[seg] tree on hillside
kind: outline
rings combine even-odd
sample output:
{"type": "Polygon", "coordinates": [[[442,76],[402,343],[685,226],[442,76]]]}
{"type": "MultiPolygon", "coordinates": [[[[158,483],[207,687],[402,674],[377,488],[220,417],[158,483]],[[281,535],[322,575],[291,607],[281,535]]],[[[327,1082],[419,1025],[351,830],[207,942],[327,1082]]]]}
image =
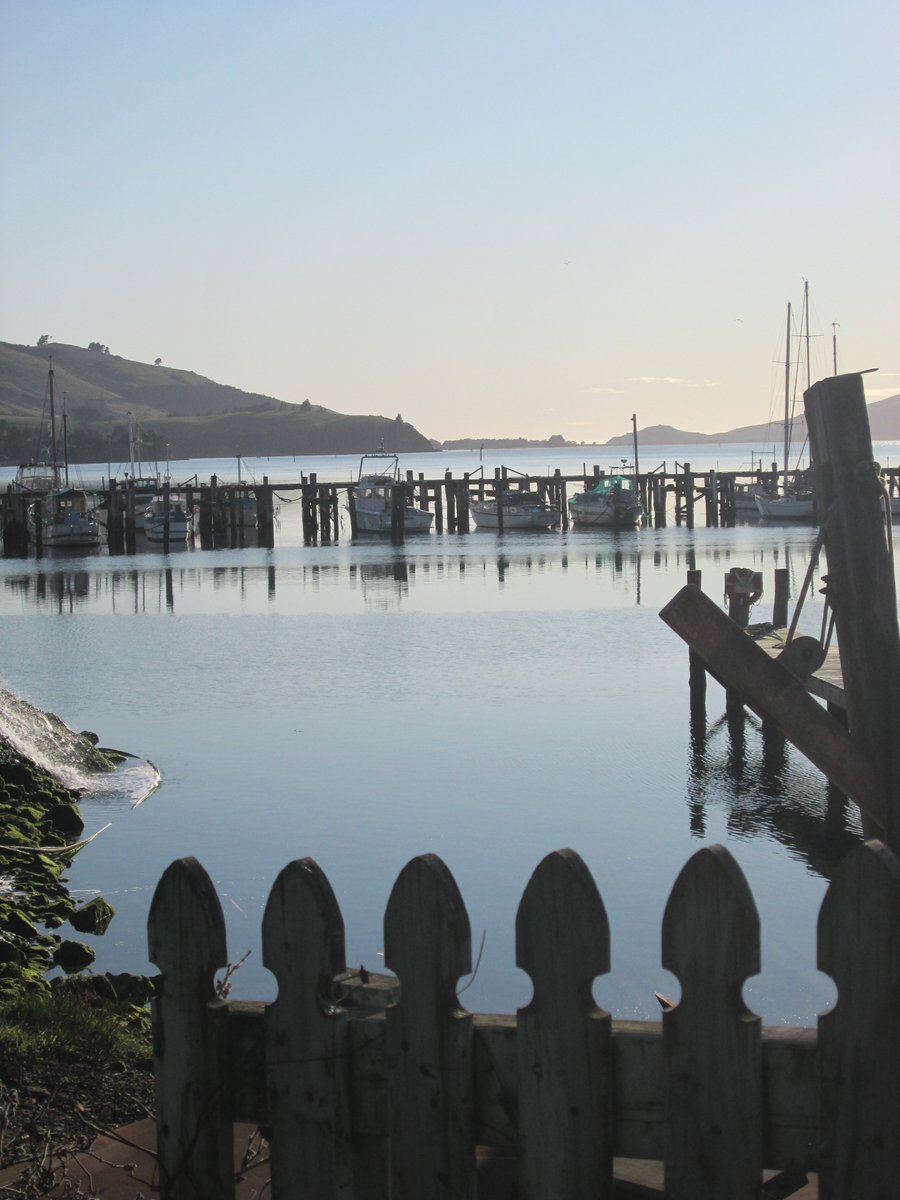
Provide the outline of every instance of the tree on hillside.
{"type": "Polygon", "coordinates": [[[87,349],[109,355],[109,347],[98,342],[90,342],[87,349]]]}
{"type": "Polygon", "coordinates": [[[160,364],[161,366],[162,359],[158,356],[154,361],[154,365],[158,367],[160,364]]]}
{"type": "Polygon", "coordinates": [[[306,399],[300,404],[300,410],[304,412],[309,412],[311,408],[310,400],[306,399]]]}
{"type": "Polygon", "coordinates": [[[37,346],[40,347],[46,346],[50,341],[52,335],[46,334],[41,334],[37,341],[37,346]]]}

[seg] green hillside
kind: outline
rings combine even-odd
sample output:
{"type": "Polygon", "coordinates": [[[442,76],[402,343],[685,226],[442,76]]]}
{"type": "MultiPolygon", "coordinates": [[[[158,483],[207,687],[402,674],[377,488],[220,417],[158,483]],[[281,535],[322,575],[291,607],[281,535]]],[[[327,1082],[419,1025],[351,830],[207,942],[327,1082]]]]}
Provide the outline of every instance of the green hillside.
{"type": "Polygon", "coordinates": [[[0,461],[10,463],[48,456],[49,435],[49,359],[52,354],[56,414],[60,418],[65,401],[69,458],[71,462],[125,461],[128,457],[129,412],[140,428],[144,459],[163,459],[168,444],[172,458],[197,457],[366,453],[382,443],[395,452],[430,451],[434,446],[409,423],[379,416],[348,416],[311,404],[296,405],[217,383],[192,372],[131,361],[105,351],[55,343],[44,346],[21,346],[0,342],[0,461]]]}

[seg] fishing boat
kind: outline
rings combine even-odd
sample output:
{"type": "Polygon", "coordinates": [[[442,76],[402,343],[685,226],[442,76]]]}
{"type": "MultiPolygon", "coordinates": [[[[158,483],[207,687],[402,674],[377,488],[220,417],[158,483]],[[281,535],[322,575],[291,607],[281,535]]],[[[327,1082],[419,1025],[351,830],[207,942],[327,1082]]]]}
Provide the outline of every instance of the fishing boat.
{"type": "Polygon", "coordinates": [[[39,522],[41,543],[47,547],[89,547],[102,545],[104,541],[104,528],[97,519],[88,494],[83,488],[61,487],[48,492],[29,506],[27,517],[28,528],[33,539],[37,539],[39,522]]]}
{"type": "MultiPolygon", "coordinates": [[[[789,475],[788,459],[791,437],[791,348],[792,326],[791,305],[789,301],[787,306],[784,405],[783,473],[781,485],[772,490],[760,489],[756,492],[755,501],[759,515],[765,519],[813,521],[815,516],[814,495],[803,474],[799,472],[792,481],[789,475]]],[[[807,387],[810,382],[809,343],[808,283],[804,284],[804,309],[806,324],[807,366],[807,387]]]]}
{"type": "Polygon", "coordinates": [[[168,496],[168,502],[163,495],[155,495],[143,513],[143,530],[148,541],[159,543],[166,540],[167,504],[168,506],[168,537],[170,542],[184,542],[188,537],[192,528],[192,521],[183,496],[173,493],[168,496]]]}
{"type": "MultiPolygon", "coordinates": [[[[375,533],[390,533],[392,524],[392,500],[394,487],[401,483],[398,456],[382,451],[361,456],[358,475],[351,502],[355,507],[356,531],[375,533]]],[[[405,533],[430,531],[434,515],[407,502],[404,506],[404,529],[405,533]]]]}
{"type": "Polygon", "coordinates": [[[643,514],[641,500],[635,489],[635,480],[633,476],[613,474],[603,476],[590,488],[571,497],[568,502],[570,518],[575,526],[603,527],[619,529],[634,528],[640,523],[643,514]]]}
{"type": "MultiPolygon", "coordinates": [[[[501,513],[504,530],[523,529],[544,530],[558,527],[560,523],[560,512],[558,506],[550,504],[536,491],[529,489],[527,485],[503,490],[501,498],[501,513]]],[[[469,498],[469,511],[477,528],[498,529],[500,524],[497,508],[497,501],[495,497],[488,499],[469,498]]]]}

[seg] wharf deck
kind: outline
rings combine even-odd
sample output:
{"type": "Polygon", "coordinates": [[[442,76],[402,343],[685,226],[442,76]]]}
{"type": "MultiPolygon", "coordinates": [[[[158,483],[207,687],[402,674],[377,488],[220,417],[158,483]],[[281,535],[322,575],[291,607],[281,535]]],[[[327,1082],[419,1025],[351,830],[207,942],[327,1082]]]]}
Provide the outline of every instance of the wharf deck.
{"type": "MultiPolygon", "coordinates": [[[[826,652],[825,660],[821,667],[803,681],[809,693],[831,705],[844,709],[846,705],[839,649],[835,646],[829,646],[826,652]]],[[[787,644],[787,628],[774,628],[770,626],[749,627],[748,632],[762,649],[772,658],[778,658],[787,644]]]]}

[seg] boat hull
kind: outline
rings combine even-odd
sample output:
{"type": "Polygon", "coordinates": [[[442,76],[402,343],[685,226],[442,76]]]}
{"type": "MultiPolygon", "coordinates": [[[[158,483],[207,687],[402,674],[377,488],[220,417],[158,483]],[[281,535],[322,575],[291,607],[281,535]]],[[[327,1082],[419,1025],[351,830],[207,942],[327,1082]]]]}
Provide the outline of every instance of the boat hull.
{"type": "MultiPolygon", "coordinates": [[[[545,530],[558,527],[560,523],[560,511],[539,501],[519,504],[505,504],[502,509],[503,530],[545,530]]],[[[492,501],[485,502],[470,500],[469,511],[476,527],[495,530],[500,529],[496,503],[492,501]]]]}
{"type": "MultiPolygon", "coordinates": [[[[356,514],[356,527],[359,532],[391,534],[391,511],[383,508],[371,509],[357,505],[356,514]]],[[[405,533],[420,532],[428,532],[432,526],[433,514],[416,508],[407,507],[404,512],[404,529],[405,533]]]]}
{"type": "Polygon", "coordinates": [[[757,510],[760,516],[767,519],[784,520],[793,520],[811,522],[815,519],[814,502],[811,496],[768,496],[758,493],[755,498],[757,510]]]}

